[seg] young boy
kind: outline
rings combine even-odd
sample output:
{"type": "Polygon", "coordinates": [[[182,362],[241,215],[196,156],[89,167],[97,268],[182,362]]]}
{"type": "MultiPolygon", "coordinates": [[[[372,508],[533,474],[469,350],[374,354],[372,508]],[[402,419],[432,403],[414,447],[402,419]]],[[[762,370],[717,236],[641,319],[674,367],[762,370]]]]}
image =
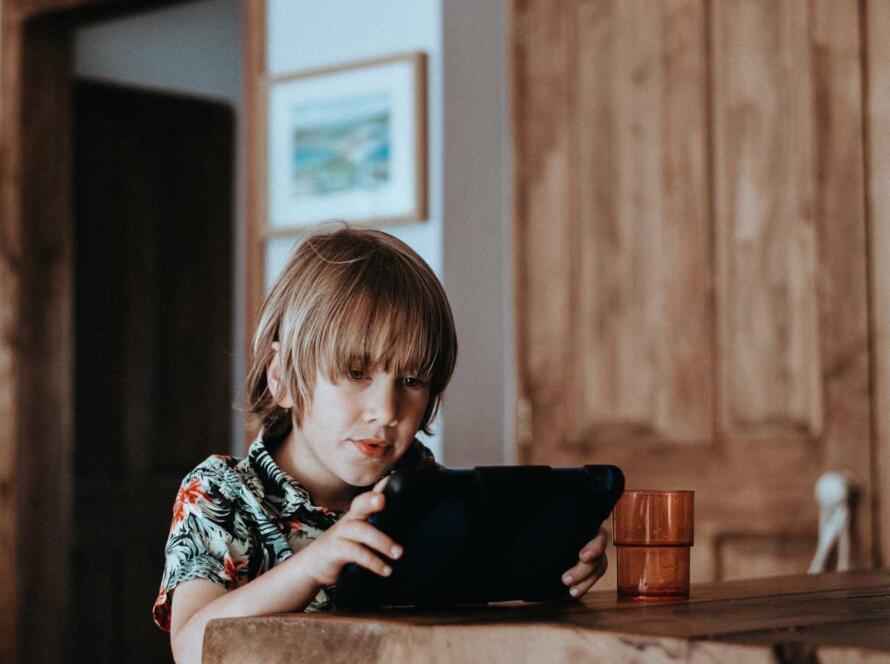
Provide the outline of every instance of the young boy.
{"type": "MultiPolygon", "coordinates": [[[[454,368],[457,345],[452,315],[444,290],[426,263],[405,244],[384,232],[346,228],[312,234],[297,249],[266,298],[254,339],[247,385],[250,412],[262,423],[261,433],[244,458],[214,455],[185,476],[175,503],[161,587],[153,611],[158,626],[170,630],[173,653],[178,664],[200,661],[204,627],[213,618],[331,608],[337,578],[345,564],[356,563],[384,576],[392,573],[387,561],[400,558],[402,547],[366,521],[384,506],[383,483],[393,469],[435,463],[429,450],[414,437],[418,431],[428,432],[454,368]]],[[[581,550],[579,562],[562,577],[575,596],[585,593],[606,569],[603,532],[581,550]]]]}

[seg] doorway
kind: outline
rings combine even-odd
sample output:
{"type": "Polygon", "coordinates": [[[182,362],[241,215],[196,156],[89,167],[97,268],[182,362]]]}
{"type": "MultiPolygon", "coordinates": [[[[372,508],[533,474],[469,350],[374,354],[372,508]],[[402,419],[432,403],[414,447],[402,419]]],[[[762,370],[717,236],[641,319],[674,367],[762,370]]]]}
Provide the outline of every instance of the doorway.
{"type": "Polygon", "coordinates": [[[163,569],[163,551],[173,502],[181,476],[212,452],[227,448],[231,437],[232,274],[234,117],[226,104],[82,81],[74,84],[72,129],[75,244],[75,337],[74,548],[71,565],[71,662],[104,661],[153,662],[170,661],[169,638],[151,624],[150,611],[163,569]]]}

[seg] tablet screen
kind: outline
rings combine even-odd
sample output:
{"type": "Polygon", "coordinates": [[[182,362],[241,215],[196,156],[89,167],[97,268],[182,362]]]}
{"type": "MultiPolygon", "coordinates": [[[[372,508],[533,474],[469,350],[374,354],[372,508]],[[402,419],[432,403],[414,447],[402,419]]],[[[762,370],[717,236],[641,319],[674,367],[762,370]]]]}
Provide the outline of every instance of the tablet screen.
{"type": "Polygon", "coordinates": [[[389,605],[437,606],[523,599],[540,600],[568,597],[568,590],[561,581],[561,574],[575,564],[580,548],[594,537],[623,490],[624,477],[615,466],[589,466],[556,470],[546,466],[479,467],[471,470],[419,469],[394,474],[384,491],[387,497],[385,510],[371,517],[371,523],[391,536],[405,548],[402,558],[392,562],[393,574],[386,579],[353,564],[344,568],[334,594],[336,606],[344,608],[366,608],[389,605]]]}

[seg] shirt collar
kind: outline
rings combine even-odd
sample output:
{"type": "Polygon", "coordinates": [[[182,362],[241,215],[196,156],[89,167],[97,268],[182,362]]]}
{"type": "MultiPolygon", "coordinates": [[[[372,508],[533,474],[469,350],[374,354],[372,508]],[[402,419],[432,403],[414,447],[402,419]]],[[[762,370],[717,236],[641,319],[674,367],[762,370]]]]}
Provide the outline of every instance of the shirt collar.
{"type": "Polygon", "coordinates": [[[279,518],[287,519],[302,511],[304,516],[310,516],[320,522],[335,521],[342,513],[314,504],[307,489],[280,468],[268,450],[266,443],[272,441],[265,441],[262,432],[248,450],[248,463],[262,485],[263,501],[278,513],[279,518]]]}
{"type": "MultiPolygon", "coordinates": [[[[324,523],[336,521],[344,513],[315,505],[312,501],[309,491],[278,466],[268,449],[275,449],[283,440],[270,437],[265,431],[261,431],[256,440],[251,445],[248,452],[248,463],[261,483],[265,502],[276,511],[281,519],[287,519],[302,511],[304,517],[309,517],[324,523]]],[[[438,467],[432,452],[418,440],[414,439],[408,450],[396,464],[394,470],[403,470],[419,467],[438,467]]]]}

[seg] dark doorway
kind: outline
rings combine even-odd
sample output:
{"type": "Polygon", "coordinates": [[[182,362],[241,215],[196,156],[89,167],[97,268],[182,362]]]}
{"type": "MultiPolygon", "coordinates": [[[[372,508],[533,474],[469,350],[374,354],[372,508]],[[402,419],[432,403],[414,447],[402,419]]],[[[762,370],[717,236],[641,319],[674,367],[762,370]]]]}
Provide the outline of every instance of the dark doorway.
{"type": "Polygon", "coordinates": [[[168,636],[152,625],[151,608],[161,578],[163,553],[173,502],[181,477],[210,453],[228,450],[231,441],[232,271],[234,122],[231,108],[220,103],[79,81],[74,87],[73,164],[76,239],[75,340],[75,396],[74,551],[71,577],[70,662],[171,662],[168,636]]]}

